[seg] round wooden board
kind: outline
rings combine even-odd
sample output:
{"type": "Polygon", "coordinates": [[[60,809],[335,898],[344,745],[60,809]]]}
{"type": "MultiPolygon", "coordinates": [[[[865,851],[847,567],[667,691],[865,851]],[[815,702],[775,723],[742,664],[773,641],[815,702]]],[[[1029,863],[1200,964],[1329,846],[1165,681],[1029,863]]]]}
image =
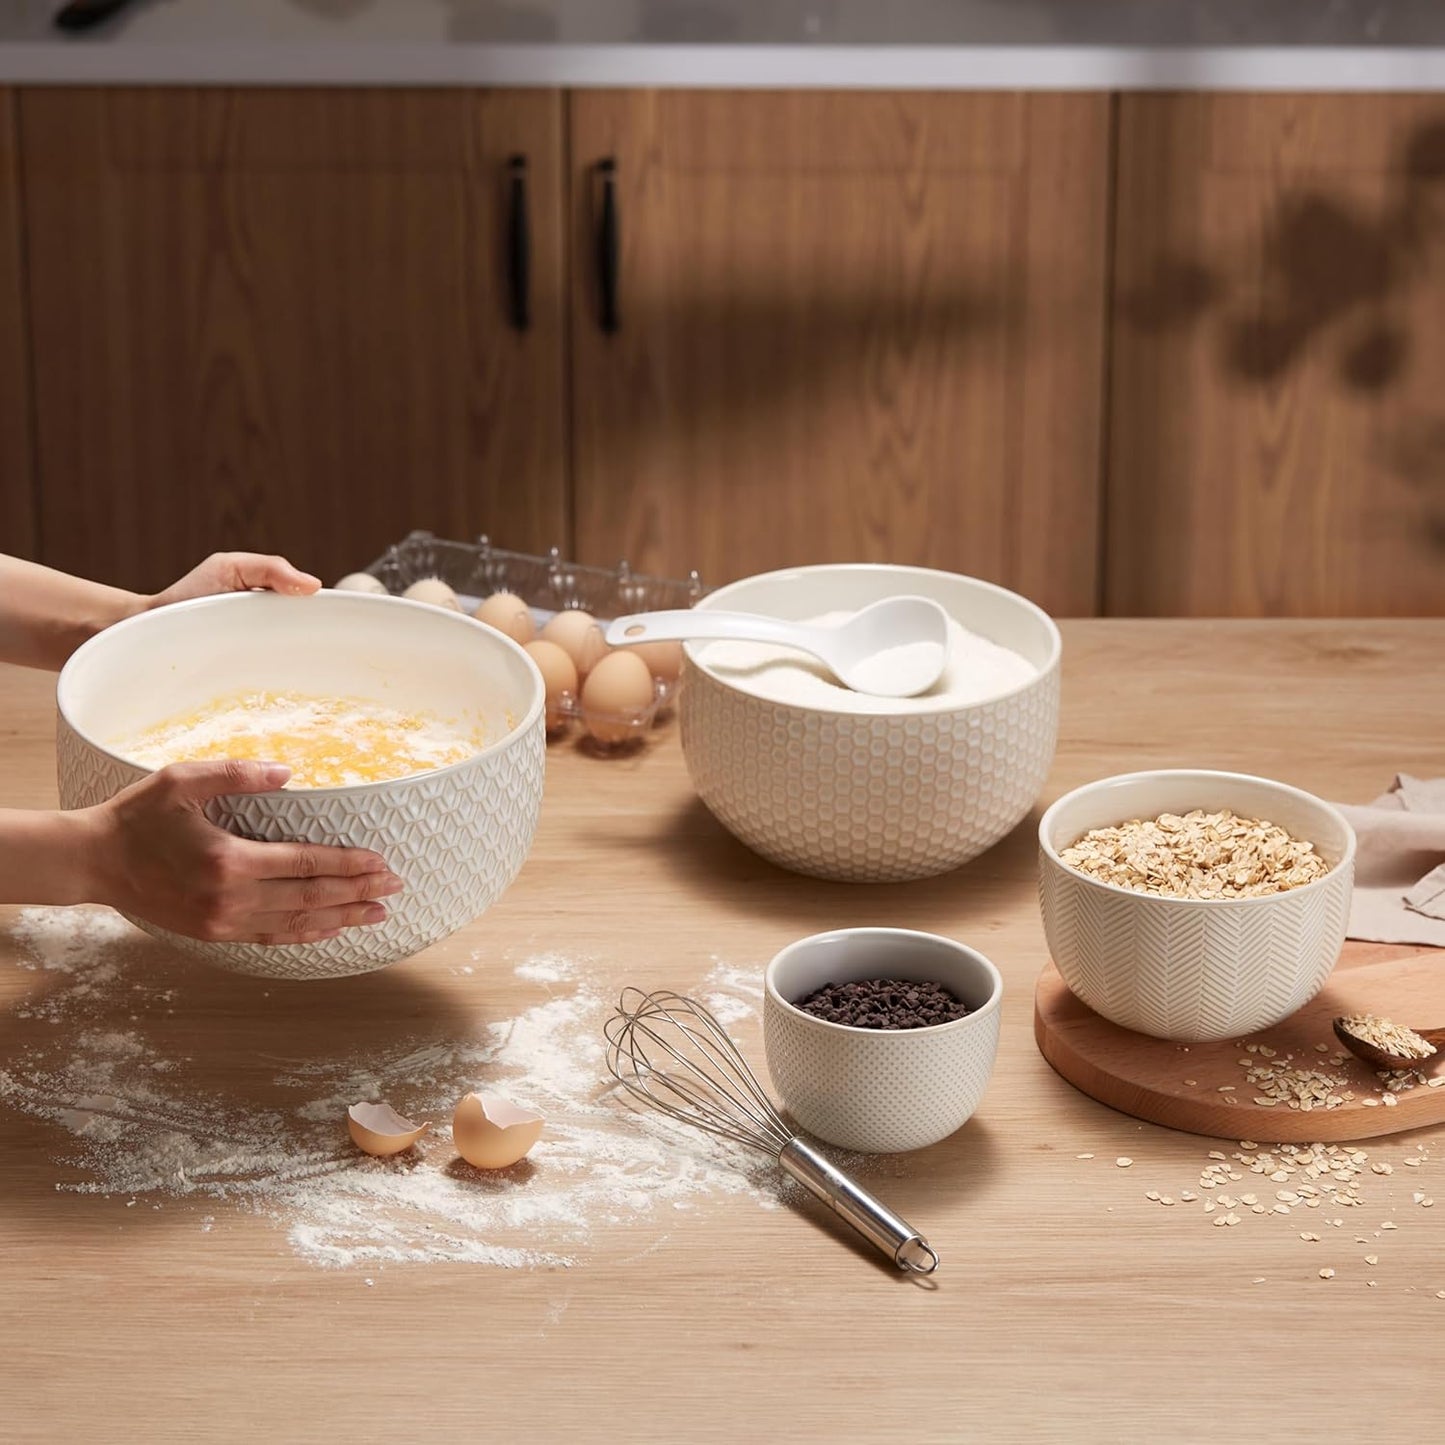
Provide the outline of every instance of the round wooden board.
{"type": "MultiPolygon", "coordinates": [[[[1096,1014],[1073,995],[1051,962],[1039,978],[1035,999],[1035,1037],[1043,1057],[1067,1081],[1091,1097],[1128,1115],[1195,1134],[1272,1143],[1337,1142],[1397,1133],[1445,1122],[1445,1086],[1420,1086],[1398,1095],[1396,1106],[1366,1105],[1363,1100],[1381,1098],[1380,1081],[1367,1066],[1352,1057],[1340,1065],[1331,1061],[1341,1050],[1330,1025],[1336,1015],[1370,1011],[1416,1027],[1445,1027],[1445,951],[1350,942],[1321,994],[1283,1023],[1242,1040],[1187,1044],[1158,1040],[1120,1028],[1096,1014]],[[1293,1054],[1293,1067],[1317,1069],[1344,1080],[1355,1098],[1333,1109],[1295,1110],[1286,1105],[1260,1106],[1239,1062],[1244,1042],[1264,1044],[1276,1050],[1276,1059],[1293,1054]]],[[[1445,1068],[1438,1067],[1432,1077],[1445,1077],[1445,1068]]]]}

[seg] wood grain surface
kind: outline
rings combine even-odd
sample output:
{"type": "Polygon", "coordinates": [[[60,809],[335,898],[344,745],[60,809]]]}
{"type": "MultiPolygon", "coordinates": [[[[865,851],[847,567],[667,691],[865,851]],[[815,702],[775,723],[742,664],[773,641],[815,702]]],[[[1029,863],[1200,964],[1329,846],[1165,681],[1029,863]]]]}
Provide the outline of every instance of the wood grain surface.
{"type": "Polygon", "coordinates": [[[21,96],[46,561],[102,580],[154,590],[218,546],[279,549],[331,581],[419,525],[462,540],[483,532],[524,551],[565,543],[561,99],[555,91],[31,90],[21,96]],[[530,160],[533,326],[523,335],[509,327],[505,278],[506,159],[516,151],[530,160]]]}
{"type": "MultiPolygon", "coordinates": [[[[1006,988],[999,1064],[978,1116],[946,1143],[881,1164],[869,1184],[931,1237],[945,1260],[933,1289],[918,1288],[853,1248],[814,1213],[715,1196],[672,1218],[598,1223],[592,1246],[566,1271],[427,1265],[320,1271],[292,1255],[284,1224],[222,1200],[127,1199],[59,1192],[69,1134],[14,1112],[0,1112],[0,1337],[7,1441],[406,1440],[434,1436],[493,1440],[1208,1441],[1271,1419],[1300,1434],[1338,1429],[1343,1400],[1410,1400],[1414,1425],[1427,1434],[1442,1415],[1432,1395],[1445,1305],[1445,1210],[1415,1207],[1411,1187],[1445,1193],[1441,1129],[1368,1145],[1372,1160],[1428,1152],[1427,1165],[1365,1180],[1366,1206],[1314,1244],[1278,1216],[1215,1230],[1201,1214],[1159,1209],[1144,1193],[1194,1183],[1210,1142],[1117,1115],[1069,1087],[1042,1060],[1031,1037],[1033,985],[1046,960],[1036,901],[1035,815],[996,849],[950,876],[912,885],[849,888],[794,877],[766,865],[727,836],[693,797],[671,727],[638,756],[607,760],[555,745],[536,848],[516,884],[489,914],[423,956],[368,978],[289,988],[156,959],[176,998],[115,1025],[157,1031],[193,1061],[186,1076],[241,1102],[267,1099],[273,1056],[332,1059],[396,1041],[468,1034],[547,997],[512,970],[532,950],[588,959],[602,982],[695,987],[719,961],[756,974],[786,942],[833,925],[895,924],[935,930],[972,942],[998,963],[1006,988]]],[[[1207,623],[1066,622],[1061,747],[1040,805],[1088,779],[1140,766],[1199,765],[1260,771],[1344,802],[1374,798],[1395,770],[1445,774],[1445,685],[1436,669],[1445,623],[1207,623]]],[[[25,806],[53,802],[50,678],[0,671],[0,798],[25,806]]],[[[53,981],[12,966],[11,910],[0,910],[0,1068],[81,1025],[19,1016],[53,981]]],[[[735,1026],[742,1047],[761,1065],[757,1019],[735,1026]]]]}
{"type": "Polygon", "coordinates": [[[1108,174],[1108,99],[1079,96],[588,91],[571,97],[575,495],[577,534],[585,559],[675,574],[697,566],[710,584],[774,567],[821,561],[885,561],[955,568],[1018,588],[1058,614],[1096,611],[1103,302],[1108,174]],[[620,332],[606,336],[598,326],[596,162],[616,157],[621,231],[620,332]]]}
{"type": "Polygon", "coordinates": [[[1435,319],[1445,313],[1445,99],[1424,96],[1132,95],[1120,98],[1107,509],[1106,610],[1113,615],[1347,616],[1445,614],[1445,332],[1435,319]]]}
{"type": "Polygon", "coordinates": [[[19,159],[16,132],[16,92],[0,88],[0,551],[32,559],[37,556],[36,499],[31,441],[31,395],[22,256],[19,159]]]}
{"type": "Polygon", "coordinates": [[[1418,1086],[1393,1096],[1389,1106],[1376,1071],[1344,1052],[1331,1027],[1335,1017],[1370,1012],[1424,1029],[1445,1024],[1445,975],[1439,950],[1348,942],[1336,970],[1316,998],[1278,1025],[1238,1039],[1186,1045],[1141,1036],[1101,1018],[1072,994],[1052,962],[1041,973],[1035,992],[1034,1036],[1042,1053],[1059,1074],[1088,1095],[1137,1118],[1199,1134],[1298,1143],[1355,1140],[1445,1125],[1445,1087],[1418,1086]],[[1249,1082],[1240,1060],[1266,1064],[1256,1047],[1272,1048],[1271,1063],[1292,1059],[1291,1068],[1321,1072],[1341,1082],[1336,1092],[1344,1102],[1329,1110],[1292,1111],[1285,1103],[1259,1104],[1268,1094],[1249,1082]]]}

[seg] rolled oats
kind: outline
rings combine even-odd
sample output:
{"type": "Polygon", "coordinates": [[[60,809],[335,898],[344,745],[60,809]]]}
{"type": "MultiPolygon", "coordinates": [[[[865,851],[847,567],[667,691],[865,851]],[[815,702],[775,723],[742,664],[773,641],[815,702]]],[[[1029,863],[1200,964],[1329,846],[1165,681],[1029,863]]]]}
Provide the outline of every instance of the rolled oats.
{"type": "Polygon", "coordinates": [[[1211,813],[1195,810],[1183,815],[1164,813],[1153,819],[1132,819],[1118,826],[1092,830],[1059,854],[1066,865],[1103,882],[1155,895],[1199,899],[1217,899],[1267,896],[1303,886],[1325,876],[1330,868],[1309,842],[1297,839],[1269,821],[1242,818],[1229,811],[1211,813]]]}

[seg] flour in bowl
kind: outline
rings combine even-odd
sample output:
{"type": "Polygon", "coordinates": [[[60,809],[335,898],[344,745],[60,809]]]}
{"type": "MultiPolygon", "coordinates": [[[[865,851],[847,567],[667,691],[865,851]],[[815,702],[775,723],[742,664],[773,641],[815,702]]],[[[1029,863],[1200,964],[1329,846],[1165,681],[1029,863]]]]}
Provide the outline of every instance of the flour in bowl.
{"type": "Polygon", "coordinates": [[[393,780],[464,761],[486,745],[482,730],[358,699],[307,696],[291,693],[255,692],[220,698],[192,713],[167,720],[136,736],[115,742],[116,750],[142,766],[157,768],[175,762],[234,758],[280,762],[292,768],[292,788],[330,788],[393,780]]]}
{"type": "MultiPolygon", "coordinates": [[[[775,702],[833,712],[882,713],[934,712],[973,705],[1002,696],[1038,676],[1036,667],[1021,655],[971,631],[950,617],[948,658],[941,679],[929,690],[914,697],[894,698],[856,693],[835,679],[824,663],[795,649],[757,642],[719,641],[708,644],[699,655],[709,672],[744,691],[775,702]]],[[[836,626],[855,614],[839,611],[805,620],[808,626],[836,626]]],[[[887,653],[880,655],[879,663],[887,663],[887,653]]]]}

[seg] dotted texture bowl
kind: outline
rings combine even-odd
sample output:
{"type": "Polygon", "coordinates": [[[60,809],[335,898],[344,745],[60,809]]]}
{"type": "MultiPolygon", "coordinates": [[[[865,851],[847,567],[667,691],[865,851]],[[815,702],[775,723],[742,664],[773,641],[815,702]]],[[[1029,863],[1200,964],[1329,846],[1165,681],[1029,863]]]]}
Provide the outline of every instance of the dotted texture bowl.
{"type": "Polygon", "coordinates": [[[1060,638],[1050,618],[1025,598],[974,578],[916,568],[858,565],[813,567],[752,577],[710,594],[697,604],[801,620],[903,594],[931,596],[962,624],[1026,656],[1039,670],[1033,681],[1003,697],[970,707],[890,714],[828,712],[762,699],[709,672],[695,643],[688,645],[679,707],[683,748],[694,787],[711,811],[742,842],[775,864],[813,877],[860,882],[905,881],[947,872],[986,850],[1016,827],[1036,801],[1053,759],[1058,727],[1060,638]]]}
{"type": "Polygon", "coordinates": [[[1269,1027],[1288,1017],[1317,993],[1337,962],[1344,940],[1352,889],[1355,840],[1348,823],[1335,808],[1305,792],[1265,779],[1221,772],[1172,770],[1108,778],[1068,794],[1048,809],[1040,823],[1040,894],[1044,927],[1051,954],[1069,988],[1095,1012],[1127,1029],[1174,1041],[1207,1041],[1237,1037],[1269,1027]],[[1238,900],[1190,900],[1143,894],[1092,879],[1065,865],[1057,854],[1091,829],[1198,808],[1265,819],[1312,843],[1333,869],[1323,879],[1286,893],[1238,900]]]}
{"type": "Polygon", "coordinates": [[[999,1037],[1002,983],[996,967],[980,953],[943,937],[905,930],[868,928],[837,931],[800,940],[779,954],[766,970],[764,1002],[765,1053],[772,1083],[784,1108],[802,1129],[824,1142],[858,1152],[889,1153],[918,1149],[937,1143],[960,1128],[978,1108],[993,1070],[999,1037]],[[943,984],[974,1011],[961,1020],[924,1029],[892,1031],[848,1027],[818,1019],[793,1005],[822,986],[878,976],[943,984]]]}
{"type": "Polygon", "coordinates": [[[231,831],[258,839],[367,847],[381,853],[406,884],[382,925],[348,930],[336,939],[286,946],[205,942],[174,935],[136,918],[137,926],[202,959],[236,971],[277,978],[316,979],[371,971],[415,954],[483,913],[511,884],[530,850],[542,796],[545,744],[541,677],[523,651],[498,633],[457,614],[397,599],[327,592],[308,599],[245,593],[183,604],[133,619],[97,636],[74,655],[60,679],[57,748],[61,806],[72,808],[98,804],[149,771],[111,753],[105,743],[238,690],[267,689],[364,698],[440,716],[481,716],[494,743],[463,763],[387,783],[220,798],[207,807],[208,818],[231,831]]]}

